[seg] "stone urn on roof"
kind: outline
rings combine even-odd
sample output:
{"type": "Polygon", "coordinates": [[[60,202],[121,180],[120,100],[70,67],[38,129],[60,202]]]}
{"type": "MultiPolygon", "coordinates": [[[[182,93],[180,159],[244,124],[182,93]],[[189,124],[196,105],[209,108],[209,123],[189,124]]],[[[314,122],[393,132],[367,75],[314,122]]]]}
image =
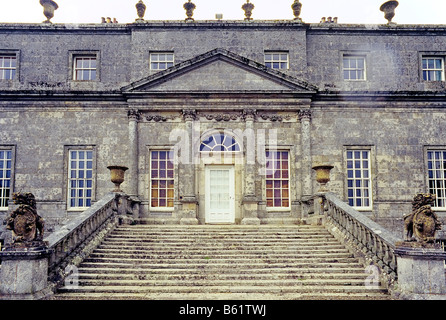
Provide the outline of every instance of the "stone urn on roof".
{"type": "Polygon", "coordinates": [[[389,25],[394,24],[396,24],[392,22],[392,20],[395,15],[395,10],[398,5],[399,5],[398,1],[394,0],[393,0],[385,2],[380,8],[380,12],[381,11],[385,13],[385,19],[387,19],[389,25]]]}
{"type": "Polygon", "coordinates": [[[242,8],[245,12],[245,20],[250,21],[248,20],[252,20],[251,15],[252,17],[252,11],[254,8],[255,7],[254,4],[250,3],[249,0],[247,0],[247,1],[242,7],[242,8]]]}
{"type": "Polygon", "coordinates": [[[302,19],[299,17],[301,13],[302,4],[298,1],[300,0],[295,0],[291,7],[293,11],[294,16],[296,17],[293,19],[299,22],[302,22],[302,19]]]}
{"type": "Polygon", "coordinates": [[[146,5],[144,4],[142,0],[140,0],[135,6],[137,10],[138,19],[137,17],[136,21],[139,22],[140,22],[144,21],[144,17],[146,9],[146,5]]]}
{"type": "Polygon", "coordinates": [[[51,17],[52,19],[54,15],[54,11],[58,9],[58,7],[57,3],[51,0],[40,0],[40,4],[44,7],[44,14],[47,19],[47,20],[42,23],[51,23],[51,17]]]}
{"type": "Polygon", "coordinates": [[[195,10],[196,6],[196,5],[189,0],[188,2],[184,3],[183,7],[186,11],[187,18],[185,19],[186,23],[188,21],[190,22],[195,20],[192,18],[194,10],[195,10]]]}

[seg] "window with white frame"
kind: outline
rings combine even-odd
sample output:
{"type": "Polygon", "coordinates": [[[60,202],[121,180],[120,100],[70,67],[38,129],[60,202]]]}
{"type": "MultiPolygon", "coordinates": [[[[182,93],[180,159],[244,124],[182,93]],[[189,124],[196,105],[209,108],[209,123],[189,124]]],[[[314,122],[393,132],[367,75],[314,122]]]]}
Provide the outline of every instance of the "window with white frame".
{"type": "Polygon", "coordinates": [[[82,149],[76,150],[73,149],[69,150],[68,181],[68,209],[83,209],[91,206],[93,198],[93,150],[82,149]]]}
{"type": "Polygon", "coordinates": [[[361,56],[343,55],[343,76],[344,80],[349,81],[361,81],[366,80],[366,56],[361,56]]]}
{"type": "Polygon", "coordinates": [[[174,53],[170,52],[154,52],[150,53],[150,69],[152,70],[159,71],[167,69],[173,66],[174,64],[174,53]]]}
{"type": "Polygon", "coordinates": [[[349,205],[357,209],[371,210],[372,206],[371,163],[370,155],[371,151],[369,150],[350,150],[352,149],[346,151],[347,171],[347,187],[348,201],[349,205]]]}
{"type": "Polygon", "coordinates": [[[444,69],[444,58],[442,57],[423,57],[422,60],[422,66],[423,80],[426,81],[443,81],[445,80],[444,69]]]}
{"type": "Polygon", "coordinates": [[[264,60],[265,64],[268,68],[275,69],[280,69],[284,70],[289,69],[289,54],[286,52],[265,52],[264,56],[264,60]]]}
{"type": "Polygon", "coordinates": [[[175,183],[174,172],[174,163],[172,158],[172,152],[168,150],[154,150],[150,152],[151,157],[150,174],[150,209],[172,210],[174,207],[174,188],[175,183]]]}
{"type": "Polygon", "coordinates": [[[446,150],[428,150],[427,153],[428,179],[428,183],[429,193],[435,194],[436,198],[435,207],[437,208],[446,209],[446,150]]]}
{"type": "Polygon", "coordinates": [[[73,80],[80,81],[93,81],[97,79],[97,55],[80,55],[78,56],[74,56],[73,61],[73,80]]]}
{"type": "Polygon", "coordinates": [[[14,80],[16,76],[17,64],[17,58],[15,54],[0,54],[0,80],[14,80]]]}
{"type": "Polygon", "coordinates": [[[0,210],[4,210],[8,208],[8,204],[10,197],[11,193],[12,177],[12,160],[13,154],[12,150],[4,149],[0,149],[0,210]]]}
{"type": "Polygon", "coordinates": [[[290,209],[290,200],[289,155],[289,151],[279,150],[266,150],[266,179],[265,183],[266,189],[266,196],[267,208],[272,209],[290,209]]]}

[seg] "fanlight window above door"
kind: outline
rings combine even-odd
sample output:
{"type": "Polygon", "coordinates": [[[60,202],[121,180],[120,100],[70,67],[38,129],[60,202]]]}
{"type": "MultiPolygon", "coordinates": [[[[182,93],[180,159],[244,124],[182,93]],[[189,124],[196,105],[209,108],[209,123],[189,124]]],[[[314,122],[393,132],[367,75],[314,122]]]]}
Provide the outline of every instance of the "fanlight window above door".
{"type": "Polygon", "coordinates": [[[215,133],[202,140],[200,147],[200,151],[205,152],[210,152],[214,151],[221,152],[231,152],[240,151],[240,147],[238,143],[233,136],[228,135],[221,133],[215,133]]]}

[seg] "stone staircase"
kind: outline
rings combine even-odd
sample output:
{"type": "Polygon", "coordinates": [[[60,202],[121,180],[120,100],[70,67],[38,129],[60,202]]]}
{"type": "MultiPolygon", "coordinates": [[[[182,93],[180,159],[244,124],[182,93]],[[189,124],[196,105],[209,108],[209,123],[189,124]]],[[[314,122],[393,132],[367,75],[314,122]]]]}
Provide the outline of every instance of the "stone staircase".
{"type": "Polygon", "coordinates": [[[320,299],[391,299],[384,288],[366,286],[365,281],[369,274],[356,258],[322,226],[301,225],[297,226],[213,226],[135,225],[133,226],[119,226],[103,242],[79,267],[78,287],[61,287],[53,299],[160,299],[164,300],[185,299],[217,300],[320,299]]]}

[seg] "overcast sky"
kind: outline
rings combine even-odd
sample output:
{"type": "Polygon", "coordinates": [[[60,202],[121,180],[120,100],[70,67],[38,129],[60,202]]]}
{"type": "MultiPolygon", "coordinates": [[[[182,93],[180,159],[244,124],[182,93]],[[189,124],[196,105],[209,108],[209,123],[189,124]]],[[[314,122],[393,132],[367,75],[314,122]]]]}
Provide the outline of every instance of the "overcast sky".
{"type": "MultiPolygon", "coordinates": [[[[303,4],[301,18],[307,23],[318,23],[322,17],[338,17],[340,23],[383,24],[387,22],[378,7],[387,0],[299,0],[303,4]]],[[[116,18],[119,23],[133,23],[137,17],[135,5],[139,0],[55,0],[60,6],[51,22],[56,23],[100,23],[102,17],[116,18]]],[[[399,0],[399,4],[393,21],[402,24],[446,24],[446,0],[399,0]]],[[[38,0],[0,0],[0,22],[39,23],[45,20],[43,9],[38,0]]],[[[197,6],[194,15],[195,20],[214,20],[216,13],[222,13],[224,19],[233,20],[241,20],[245,17],[241,7],[246,0],[192,0],[197,6]]],[[[183,5],[186,0],[143,0],[147,6],[145,20],[181,20],[186,17],[183,5]]],[[[292,19],[293,15],[290,7],[294,0],[250,0],[255,6],[252,18],[261,20],[292,19]]]]}

